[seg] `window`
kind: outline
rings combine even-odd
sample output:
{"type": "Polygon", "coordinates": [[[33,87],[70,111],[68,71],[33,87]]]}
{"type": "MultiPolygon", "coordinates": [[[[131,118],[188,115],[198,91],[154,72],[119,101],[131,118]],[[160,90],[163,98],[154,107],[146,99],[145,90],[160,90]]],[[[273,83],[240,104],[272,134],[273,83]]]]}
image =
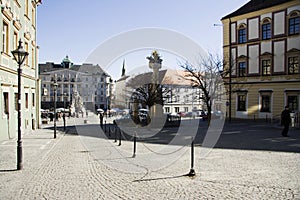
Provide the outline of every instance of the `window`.
{"type": "Polygon", "coordinates": [[[184,112],[188,112],[189,111],[188,107],[184,107],[184,112]]]}
{"type": "Polygon", "coordinates": [[[14,32],[13,45],[14,49],[17,49],[18,47],[18,36],[17,32],[14,32]]]}
{"type": "Polygon", "coordinates": [[[29,109],[28,108],[28,102],[29,104],[28,99],[28,93],[25,93],[25,108],[29,109]]]}
{"type": "Polygon", "coordinates": [[[2,38],[3,45],[2,48],[2,52],[6,53],[7,55],[9,50],[8,47],[9,41],[8,32],[9,28],[8,30],[8,24],[5,22],[3,22],[2,38]]]}
{"type": "Polygon", "coordinates": [[[3,94],[4,102],[4,112],[5,114],[9,114],[9,96],[8,92],[4,92],[3,94]]]}
{"type": "Polygon", "coordinates": [[[32,64],[31,68],[34,69],[35,69],[35,58],[34,54],[35,56],[34,49],[35,48],[32,48],[31,55],[32,60],[32,64]]]}
{"type": "Polygon", "coordinates": [[[246,43],[247,38],[246,35],[246,26],[245,25],[241,25],[238,31],[238,40],[239,44],[246,43]]]}
{"type": "Polygon", "coordinates": [[[35,8],[32,8],[32,25],[35,26],[35,8]]]}
{"type": "Polygon", "coordinates": [[[179,107],[175,107],[175,113],[178,113],[179,111],[179,107]]]}
{"type": "Polygon", "coordinates": [[[264,112],[270,112],[271,108],[271,96],[269,95],[261,95],[261,110],[259,111],[264,112]]]}
{"type": "Polygon", "coordinates": [[[29,16],[28,17],[29,12],[29,0],[25,0],[25,14],[28,18],[29,16]]]}
{"type": "MultiPolygon", "coordinates": [[[[28,42],[25,42],[25,49],[27,53],[28,51],[28,42]]],[[[26,62],[27,67],[29,63],[28,62],[28,61],[29,60],[27,56],[25,63],[26,62]]]]}
{"type": "Polygon", "coordinates": [[[288,73],[290,74],[294,74],[299,73],[299,62],[298,57],[289,57],[288,60],[288,73]]]}
{"type": "Polygon", "coordinates": [[[246,62],[239,62],[238,65],[239,69],[238,67],[238,74],[241,78],[242,77],[246,76],[246,62]]]}
{"type": "Polygon", "coordinates": [[[264,76],[272,74],[271,73],[271,60],[269,59],[265,60],[262,60],[262,75],[264,76]]]}
{"type": "Polygon", "coordinates": [[[300,22],[300,17],[296,15],[298,14],[294,13],[290,16],[292,17],[290,18],[288,23],[289,25],[289,29],[288,27],[289,33],[290,35],[297,34],[299,34],[300,32],[299,30],[300,26],[299,28],[300,24],[299,26],[300,22]]]}
{"type": "Polygon", "coordinates": [[[170,113],[170,107],[165,107],[165,111],[166,113],[170,113]]]}
{"type": "Polygon", "coordinates": [[[296,110],[298,110],[298,98],[295,94],[295,97],[294,95],[292,96],[288,96],[288,100],[287,98],[288,102],[287,100],[289,108],[293,111],[296,110]]]}
{"type": "Polygon", "coordinates": [[[265,40],[270,39],[271,37],[271,24],[269,20],[264,20],[264,21],[262,25],[262,39],[265,40]]]}
{"type": "Polygon", "coordinates": [[[246,111],[246,94],[238,94],[237,99],[238,100],[237,103],[237,111],[246,111]]]}
{"type": "Polygon", "coordinates": [[[32,93],[32,107],[35,107],[35,95],[36,94],[32,93]]]}

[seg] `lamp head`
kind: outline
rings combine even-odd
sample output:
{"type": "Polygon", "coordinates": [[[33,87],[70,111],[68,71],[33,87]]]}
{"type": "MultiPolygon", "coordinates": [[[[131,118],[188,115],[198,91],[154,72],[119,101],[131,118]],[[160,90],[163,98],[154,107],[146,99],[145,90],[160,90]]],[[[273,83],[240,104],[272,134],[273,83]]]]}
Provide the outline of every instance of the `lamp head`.
{"type": "Polygon", "coordinates": [[[21,66],[29,54],[29,53],[24,50],[23,48],[21,38],[19,41],[18,48],[15,50],[11,51],[12,55],[13,53],[14,60],[16,60],[16,62],[17,62],[19,66],[21,66]]]}

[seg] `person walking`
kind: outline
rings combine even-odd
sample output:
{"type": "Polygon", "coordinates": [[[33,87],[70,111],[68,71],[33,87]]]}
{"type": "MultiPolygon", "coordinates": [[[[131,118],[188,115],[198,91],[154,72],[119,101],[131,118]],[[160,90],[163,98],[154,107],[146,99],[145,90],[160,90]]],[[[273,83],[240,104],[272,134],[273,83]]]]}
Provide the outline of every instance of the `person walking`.
{"type": "Polygon", "coordinates": [[[281,116],[281,125],[285,126],[284,127],[281,134],[283,135],[281,136],[288,137],[289,126],[291,122],[291,120],[289,108],[288,106],[285,106],[285,109],[282,111],[281,116]]]}

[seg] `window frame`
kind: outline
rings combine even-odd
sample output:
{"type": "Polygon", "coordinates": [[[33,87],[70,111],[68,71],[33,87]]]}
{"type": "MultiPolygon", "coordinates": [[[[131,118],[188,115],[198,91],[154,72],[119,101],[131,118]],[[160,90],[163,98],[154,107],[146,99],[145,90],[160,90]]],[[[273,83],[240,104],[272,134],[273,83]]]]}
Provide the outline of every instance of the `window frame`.
{"type": "Polygon", "coordinates": [[[299,56],[289,56],[287,59],[287,68],[288,74],[299,74],[299,56]],[[293,72],[290,71],[291,67],[292,64],[293,70],[293,72]],[[293,61],[291,64],[290,62],[291,59],[293,59],[293,61]],[[297,62],[294,61],[297,60],[297,62]],[[295,66],[296,64],[296,68],[295,66]]]}
{"type": "Polygon", "coordinates": [[[9,53],[9,23],[8,23],[5,21],[3,21],[2,34],[2,53],[4,53],[8,55],[9,53]]]}
{"type": "Polygon", "coordinates": [[[260,106],[260,112],[266,112],[270,113],[271,112],[271,108],[272,104],[271,106],[272,100],[272,94],[269,94],[263,93],[261,94],[260,95],[260,101],[261,99],[260,106]],[[268,97],[268,99],[263,99],[266,97],[268,97]]]}
{"type": "Polygon", "coordinates": [[[238,44],[243,44],[247,42],[247,26],[245,24],[241,24],[243,25],[240,25],[237,31],[238,35],[237,33],[238,39],[238,44]]]}
{"type": "Polygon", "coordinates": [[[262,59],[261,60],[261,75],[264,76],[270,76],[271,74],[271,70],[272,62],[270,58],[264,58],[262,59]],[[269,63],[266,63],[267,62],[269,63]],[[268,70],[265,70],[266,69],[268,70]]]}
{"type": "Polygon", "coordinates": [[[261,36],[262,40],[268,40],[272,38],[272,27],[271,20],[267,18],[268,19],[264,19],[261,25],[261,36]]]}
{"type": "Polygon", "coordinates": [[[238,63],[238,76],[241,77],[246,77],[247,75],[247,70],[246,72],[247,68],[247,64],[246,61],[241,61],[239,62],[238,63]],[[243,66],[240,64],[245,64],[243,66]]]}
{"type": "Polygon", "coordinates": [[[240,111],[242,112],[247,111],[247,93],[238,93],[237,96],[237,106],[236,110],[239,111],[240,111]],[[242,96],[243,98],[243,99],[241,98],[242,96]]]}
{"type": "Polygon", "coordinates": [[[300,13],[299,11],[295,11],[293,12],[289,15],[287,20],[288,30],[288,35],[296,35],[300,33],[300,13]]]}

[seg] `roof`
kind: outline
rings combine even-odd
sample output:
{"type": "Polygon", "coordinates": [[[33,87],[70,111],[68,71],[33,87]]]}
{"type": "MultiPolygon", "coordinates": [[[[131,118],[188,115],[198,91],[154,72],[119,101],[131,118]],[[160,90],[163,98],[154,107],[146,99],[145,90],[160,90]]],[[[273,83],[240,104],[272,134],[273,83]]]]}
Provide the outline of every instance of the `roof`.
{"type": "MultiPolygon", "coordinates": [[[[110,76],[98,65],[96,65],[84,63],[81,65],[72,65],[72,67],[68,68],[68,70],[75,71],[83,73],[86,73],[90,75],[101,75],[110,76]]],[[[45,64],[39,64],[39,74],[44,73],[66,69],[60,64],[56,64],[52,62],[48,62],[45,64]]]]}
{"type": "Polygon", "coordinates": [[[252,12],[260,10],[267,8],[285,3],[291,1],[295,1],[293,0],[252,0],[250,1],[235,11],[223,17],[222,20],[228,18],[237,16],[252,12]]]}

